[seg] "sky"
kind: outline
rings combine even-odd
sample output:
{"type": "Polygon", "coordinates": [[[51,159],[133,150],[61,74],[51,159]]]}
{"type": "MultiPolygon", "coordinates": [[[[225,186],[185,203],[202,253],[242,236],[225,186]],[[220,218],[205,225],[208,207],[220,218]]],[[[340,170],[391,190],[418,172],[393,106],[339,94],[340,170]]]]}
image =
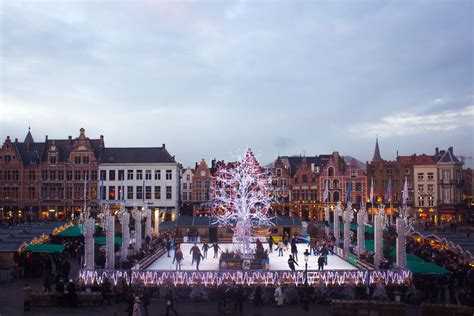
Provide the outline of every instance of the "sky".
{"type": "MultiPolygon", "coordinates": [[[[383,159],[395,159],[397,151],[401,155],[433,153],[436,146],[442,149],[453,146],[456,155],[474,156],[474,100],[473,1],[414,1],[410,0],[392,1],[269,1],[109,1],[30,1],[6,0],[0,2],[0,137],[3,141],[7,135],[23,140],[30,126],[34,139],[78,137],[81,126],[85,128],[87,137],[96,138],[104,134],[106,147],[165,146],[185,166],[192,166],[201,159],[233,160],[244,148],[251,147],[263,164],[271,162],[279,155],[303,155],[328,154],[335,150],[363,161],[371,160],[377,136],[383,159]]],[[[467,166],[474,167],[474,160],[466,159],[467,166]]]]}

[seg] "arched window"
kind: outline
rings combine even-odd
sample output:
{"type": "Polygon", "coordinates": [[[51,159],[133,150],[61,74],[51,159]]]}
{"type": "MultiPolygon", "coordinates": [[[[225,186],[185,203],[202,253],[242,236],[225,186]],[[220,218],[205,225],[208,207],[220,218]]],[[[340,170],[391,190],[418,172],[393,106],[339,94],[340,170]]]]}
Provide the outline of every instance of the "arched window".
{"type": "Polygon", "coordinates": [[[329,167],[328,170],[328,176],[334,176],[334,168],[333,167],[329,167]]]}
{"type": "Polygon", "coordinates": [[[323,183],[323,189],[322,187],[323,191],[326,187],[327,184],[328,186],[329,187],[327,188],[332,189],[330,181],[331,180],[325,179],[323,183]]]}
{"type": "Polygon", "coordinates": [[[282,172],[282,171],[279,167],[276,171],[276,176],[279,177],[281,176],[282,172]]]}
{"type": "Polygon", "coordinates": [[[333,187],[334,189],[338,189],[339,187],[339,180],[338,179],[334,179],[333,182],[333,187]]]}
{"type": "Polygon", "coordinates": [[[302,178],[302,183],[307,183],[308,182],[308,178],[307,175],[303,175],[302,178]]]}
{"type": "Polygon", "coordinates": [[[335,191],[333,194],[333,201],[331,202],[338,202],[340,198],[340,195],[338,191],[335,191]]]}

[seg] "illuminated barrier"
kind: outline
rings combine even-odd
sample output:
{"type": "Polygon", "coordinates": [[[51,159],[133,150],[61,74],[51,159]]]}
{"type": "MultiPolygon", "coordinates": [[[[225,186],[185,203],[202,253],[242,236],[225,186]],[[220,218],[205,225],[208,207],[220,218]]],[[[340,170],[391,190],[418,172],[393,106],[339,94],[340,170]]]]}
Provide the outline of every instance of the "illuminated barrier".
{"type": "MultiPolygon", "coordinates": [[[[291,272],[292,271],[262,271],[258,270],[236,271],[167,271],[149,270],[145,271],[135,270],[90,270],[84,269],[79,272],[80,284],[90,285],[101,284],[106,277],[116,285],[119,279],[124,279],[128,285],[142,285],[149,286],[174,285],[183,285],[190,286],[201,285],[215,287],[224,284],[229,284],[235,282],[238,284],[250,286],[263,285],[265,286],[278,284],[285,285],[303,285],[305,281],[305,275],[304,271],[291,272]]],[[[308,284],[314,286],[323,286],[332,287],[343,286],[349,284],[353,284],[361,286],[369,286],[374,284],[395,285],[407,286],[411,284],[412,276],[411,271],[404,269],[398,269],[396,270],[342,270],[308,271],[308,284]]]]}

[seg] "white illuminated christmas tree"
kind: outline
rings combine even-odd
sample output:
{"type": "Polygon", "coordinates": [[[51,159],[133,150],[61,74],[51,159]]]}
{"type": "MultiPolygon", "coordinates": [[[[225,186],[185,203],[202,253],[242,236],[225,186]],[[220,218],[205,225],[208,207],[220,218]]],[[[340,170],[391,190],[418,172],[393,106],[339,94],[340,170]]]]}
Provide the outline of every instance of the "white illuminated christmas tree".
{"type": "Polygon", "coordinates": [[[212,185],[211,189],[214,208],[214,222],[221,226],[233,227],[237,250],[244,257],[250,257],[252,253],[251,242],[252,244],[252,229],[257,228],[268,227],[274,225],[271,220],[270,205],[272,201],[272,197],[270,196],[271,174],[261,167],[250,149],[248,149],[243,157],[233,164],[228,166],[220,165],[215,177],[215,181],[212,185]]]}

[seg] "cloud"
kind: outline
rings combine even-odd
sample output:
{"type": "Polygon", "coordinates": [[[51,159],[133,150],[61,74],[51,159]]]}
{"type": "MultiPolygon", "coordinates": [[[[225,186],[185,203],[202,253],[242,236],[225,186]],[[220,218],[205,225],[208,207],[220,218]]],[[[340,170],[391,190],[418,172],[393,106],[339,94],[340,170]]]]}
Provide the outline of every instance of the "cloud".
{"type": "Polygon", "coordinates": [[[357,137],[368,137],[373,138],[376,134],[383,137],[396,136],[405,136],[425,134],[429,133],[434,134],[438,132],[449,132],[463,128],[467,128],[473,131],[474,125],[474,105],[470,105],[461,109],[451,110],[441,112],[434,114],[419,114],[415,113],[395,114],[381,118],[380,122],[372,122],[354,126],[349,129],[349,132],[357,137]]]}

